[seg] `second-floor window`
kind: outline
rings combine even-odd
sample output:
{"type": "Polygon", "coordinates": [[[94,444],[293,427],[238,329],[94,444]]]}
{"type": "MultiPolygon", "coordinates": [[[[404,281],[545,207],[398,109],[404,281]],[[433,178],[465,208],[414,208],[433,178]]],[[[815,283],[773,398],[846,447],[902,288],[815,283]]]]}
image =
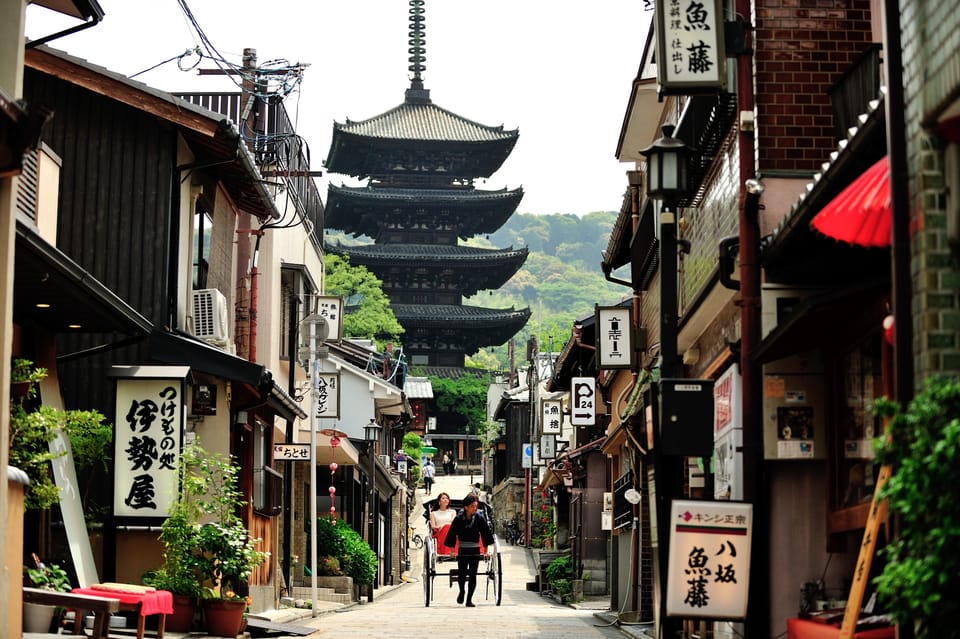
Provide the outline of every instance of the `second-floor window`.
{"type": "Polygon", "coordinates": [[[196,290],[208,288],[207,283],[207,278],[210,266],[211,247],[213,224],[213,218],[199,197],[195,204],[193,238],[193,288],[196,290]]]}
{"type": "Polygon", "coordinates": [[[296,266],[284,266],[281,271],[281,290],[282,300],[281,304],[280,347],[280,359],[290,359],[289,347],[291,315],[294,304],[293,299],[296,298],[296,321],[300,322],[308,315],[309,301],[318,293],[317,288],[304,267],[296,266]]]}

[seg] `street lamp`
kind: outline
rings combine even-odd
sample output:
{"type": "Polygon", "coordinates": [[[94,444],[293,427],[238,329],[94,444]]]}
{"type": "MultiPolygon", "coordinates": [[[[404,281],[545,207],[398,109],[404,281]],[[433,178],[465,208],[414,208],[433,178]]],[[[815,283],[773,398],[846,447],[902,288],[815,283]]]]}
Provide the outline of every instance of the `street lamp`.
{"type": "MultiPolygon", "coordinates": [[[[682,361],[678,353],[678,278],[677,259],[678,253],[677,210],[680,199],[688,192],[689,164],[692,151],[683,141],[673,136],[674,125],[663,125],[662,130],[663,136],[654,141],[652,145],[640,151],[647,159],[646,191],[648,198],[661,201],[659,238],[660,244],[660,309],[661,379],[682,377],[682,361]]],[[[665,617],[665,606],[669,557],[670,507],[672,499],[680,497],[683,466],[680,455],[665,455],[660,441],[664,428],[664,411],[660,410],[660,426],[655,429],[653,459],[657,487],[656,500],[659,577],[661,636],[673,639],[680,630],[679,621],[665,617]]]]}
{"type": "Polygon", "coordinates": [[[382,426],[377,423],[375,419],[371,418],[368,424],[364,425],[364,436],[370,457],[370,473],[369,477],[370,487],[368,510],[368,521],[369,525],[368,536],[372,550],[377,558],[378,566],[374,574],[374,578],[369,587],[368,602],[372,603],[374,599],[374,589],[379,571],[379,556],[377,540],[376,493],[376,456],[375,444],[379,440],[382,426]]]}

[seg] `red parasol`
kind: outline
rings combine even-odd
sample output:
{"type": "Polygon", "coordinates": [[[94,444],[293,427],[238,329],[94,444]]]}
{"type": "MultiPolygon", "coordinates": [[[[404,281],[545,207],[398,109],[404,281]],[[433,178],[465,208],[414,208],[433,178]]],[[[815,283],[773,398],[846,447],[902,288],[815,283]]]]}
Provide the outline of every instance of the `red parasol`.
{"type": "Polygon", "coordinates": [[[810,225],[828,237],[852,244],[868,247],[885,247],[891,244],[891,203],[889,183],[889,168],[887,158],[884,157],[858,177],[845,188],[814,217],[810,225]]]}

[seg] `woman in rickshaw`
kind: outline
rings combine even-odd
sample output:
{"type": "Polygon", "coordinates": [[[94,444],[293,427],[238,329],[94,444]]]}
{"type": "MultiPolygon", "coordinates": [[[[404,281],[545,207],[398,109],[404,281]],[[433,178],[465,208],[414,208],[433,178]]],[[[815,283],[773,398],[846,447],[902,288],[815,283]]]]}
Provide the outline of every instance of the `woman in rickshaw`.
{"type": "Polygon", "coordinates": [[[453,554],[454,549],[444,545],[445,538],[450,525],[456,517],[457,513],[454,509],[450,508],[450,497],[446,492],[441,492],[438,496],[437,501],[438,507],[430,511],[429,519],[430,523],[431,531],[437,543],[437,554],[442,555],[448,555],[453,554]]]}

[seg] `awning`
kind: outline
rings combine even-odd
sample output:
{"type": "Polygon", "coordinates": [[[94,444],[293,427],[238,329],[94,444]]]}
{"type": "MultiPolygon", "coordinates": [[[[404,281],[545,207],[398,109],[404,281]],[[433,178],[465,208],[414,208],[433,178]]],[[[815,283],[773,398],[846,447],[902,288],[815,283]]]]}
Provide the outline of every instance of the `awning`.
{"type": "Polygon", "coordinates": [[[146,336],[152,329],[153,324],[65,254],[40,236],[32,225],[18,219],[16,223],[16,239],[14,265],[14,322],[23,325],[39,325],[54,333],[117,333],[146,336]]]}
{"type": "Polygon", "coordinates": [[[289,421],[308,416],[295,400],[276,383],[270,370],[263,366],[228,353],[184,333],[156,330],[150,335],[150,355],[153,360],[167,363],[189,365],[194,372],[200,372],[251,386],[258,392],[262,400],[279,416],[289,421]]]}
{"type": "Polygon", "coordinates": [[[823,294],[809,297],[799,304],[795,311],[768,334],[752,352],[751,357],[759,363],[764,364],[795,354],[818,348],[824,344],[824,336],[832,334],[836,331],[838,322],[843,322],[845,318],[860,314],[880,297],[889,291],[889,283],[885,280],[879,280],[859,286],[837,289],[823,294]]]}
{"type": "Polygon", "coordinates": [[[888,160],[886,155],[854,180],[817,213],[810,225],[827,236],[847,243],[868,247],[885,247],[890,245],[892,220],[888,160]]]}

